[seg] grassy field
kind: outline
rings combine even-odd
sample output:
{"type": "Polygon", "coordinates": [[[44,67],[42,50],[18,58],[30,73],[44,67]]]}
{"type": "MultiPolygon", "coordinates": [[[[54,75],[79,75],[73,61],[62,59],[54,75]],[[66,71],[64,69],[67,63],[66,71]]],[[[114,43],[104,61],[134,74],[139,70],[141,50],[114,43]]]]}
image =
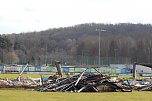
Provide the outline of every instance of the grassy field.
{"type": "MultiPolygon", "coordinates": [[[[18,77],[20,75],[18,74],[0,74],[0,78],[5,78],[14,79],[18,77]]],[[[22,74],[22,77],[27,77],[36,78],[40,78],[40,74],[22,74]]],[[[118,76],[118,78],[122,78],[127,79],[132,78],[132,76],[118,76]]],[[[141,79],[146,77],[137,76],[137,79],[141,79]]],[[[49,77],[51,75],[45,75],[47,74],[41,76],[45,77],[49,77]]],[[[66,77],[66,76],[65,75],[65,77],[66,77]]]]}
{"type": "Polygon", "coordinates": [[[0,101],[152,101],[152,92],[117,92],[99,93],[76,93],[58,92],[42,92],[27,90],[0,90],[0,101]]]}
{"type": "MultiPolygon", "coordinates": [[[[0,74],[0,78],[5,78],[14,79],[18,77],[20,75],[18,74],[0,74]]],[[[36,78],[40,78],[40,75],[38,74],[22,74],[22,77],[27,77],[36,78]]],[[[50,75],[41,75],[43,76],[47,76],[48,77],[50,75]]]]}

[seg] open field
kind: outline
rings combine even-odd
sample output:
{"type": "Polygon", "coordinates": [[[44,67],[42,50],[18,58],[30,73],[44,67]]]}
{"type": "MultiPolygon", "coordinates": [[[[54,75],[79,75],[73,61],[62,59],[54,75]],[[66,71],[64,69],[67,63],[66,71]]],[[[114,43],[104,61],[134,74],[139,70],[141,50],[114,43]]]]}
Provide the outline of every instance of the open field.
{"type": "Polygon", "coordinates": [[[64,92],[66,93],[60,92],[62,93],[56,92],[40,92],[28,90],[0,90],[0,101],[152,101],[152,92],[117,92],[99,93],[70,93],[64,92]]]}

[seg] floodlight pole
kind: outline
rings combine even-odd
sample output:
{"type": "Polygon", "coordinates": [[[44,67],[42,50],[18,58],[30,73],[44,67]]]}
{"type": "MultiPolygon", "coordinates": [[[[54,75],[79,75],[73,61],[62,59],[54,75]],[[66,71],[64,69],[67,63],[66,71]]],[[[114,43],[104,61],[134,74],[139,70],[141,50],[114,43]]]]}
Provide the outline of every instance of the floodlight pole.
{"type": "Polygon", "coordinates": [[[100,68],[100,59],[101,61],[100,56],[100,49],[101,51],[100,42],[100,33],[102,32],[106,32],[106,30],[100,29],[96,29],[97,32],[99,32],[99,55],[98,53],[99,57],[98,55],[99,61],[98,59],[99,63],[98,61],[99,64],[98,64],[100,68]]]}
{"type": "Polygon", "coordinates": [[[100,53],[101,49],[100,44],[100,30],[99,33],[99,68],[100,66],[100,60],[101,62],[100,53]]]}

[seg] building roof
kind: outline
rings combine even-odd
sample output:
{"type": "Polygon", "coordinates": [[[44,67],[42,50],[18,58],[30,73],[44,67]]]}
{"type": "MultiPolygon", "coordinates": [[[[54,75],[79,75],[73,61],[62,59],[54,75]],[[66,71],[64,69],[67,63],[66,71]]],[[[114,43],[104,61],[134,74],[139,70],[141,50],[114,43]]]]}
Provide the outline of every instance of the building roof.
{"type": "Polygon", "coordinates": [[[152,64],[148,63],[140,63],[139,65],[145,66],[151,68],[152,68],[152,64]]]}

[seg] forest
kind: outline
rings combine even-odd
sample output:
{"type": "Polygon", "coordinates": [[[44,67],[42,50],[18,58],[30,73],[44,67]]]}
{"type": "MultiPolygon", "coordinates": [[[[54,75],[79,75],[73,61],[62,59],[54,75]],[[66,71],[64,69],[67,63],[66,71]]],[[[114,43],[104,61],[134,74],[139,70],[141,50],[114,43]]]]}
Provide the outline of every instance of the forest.
{"type": "Polygon", "coordinates": [[[123,63],[129,64],[134,62],[145,63],[152,63],[152,24],[139,24],[125,23],[113,24],[91,23],[87,23],[85,24],[81,24],[69,27],[53,28],[41,31],[35,31],[31,32],[19,33],[5,34],[1,33],[0,38],[0,63],[5,64],[24,64],[29,63],[33,65],[52,64],[56,60],[61,61],[62,64],[71,65],[71,64],[76,65],[83,65],[81,64],[90,65],[95,65],[99,64],[99,44],[100,46],[100,55],[101,61],[100,61],[102,65],[117,64],[125,64],[123,63]]]}

